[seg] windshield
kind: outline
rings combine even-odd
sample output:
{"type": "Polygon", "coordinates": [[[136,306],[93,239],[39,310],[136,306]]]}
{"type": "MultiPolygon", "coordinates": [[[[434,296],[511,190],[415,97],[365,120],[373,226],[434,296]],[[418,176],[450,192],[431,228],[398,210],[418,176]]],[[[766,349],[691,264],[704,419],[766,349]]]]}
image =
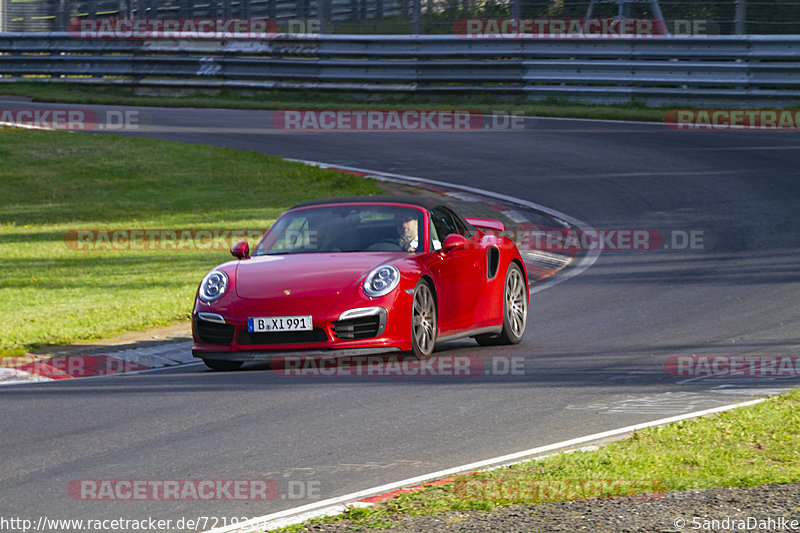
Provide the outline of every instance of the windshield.
{"type": "Polygon", "coordinates": [[[424,228],[422,211],[416,208],[382,205],[350,204],[303,209],[287,213],[280,217],[254,250],[252,255],[289,254],[300,253],[386,251],[414,253],[424,251],[424,228]]]}

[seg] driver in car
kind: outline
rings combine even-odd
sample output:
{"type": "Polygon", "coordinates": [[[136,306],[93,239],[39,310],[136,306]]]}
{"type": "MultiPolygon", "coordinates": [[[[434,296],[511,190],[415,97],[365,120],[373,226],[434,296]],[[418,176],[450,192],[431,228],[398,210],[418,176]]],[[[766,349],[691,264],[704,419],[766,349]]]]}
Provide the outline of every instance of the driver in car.
{"type": "Polygon", "coordinates": [[[397,229],[399,236],[398,243],[403,251],[416,252],[419,243],[418,234],[418,221],[416,215],[410,212],[400,214],[396,218],[397,229]]]}

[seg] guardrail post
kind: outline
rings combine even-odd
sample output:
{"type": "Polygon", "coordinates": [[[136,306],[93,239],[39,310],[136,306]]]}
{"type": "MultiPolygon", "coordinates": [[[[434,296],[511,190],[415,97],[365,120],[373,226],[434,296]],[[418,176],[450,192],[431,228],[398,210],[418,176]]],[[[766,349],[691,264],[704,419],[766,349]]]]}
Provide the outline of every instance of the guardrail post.
{"type": "Polygon", "coordinates": [[[521,7],[520,0],[511,0],[511,18],[517,19],[521,18],[521,7]]]}
{"type": "Polygon", "coordinates": [[[418,35],[422,33],[421,16],[421,0],[412,0],[412,34],[418,35]]]}

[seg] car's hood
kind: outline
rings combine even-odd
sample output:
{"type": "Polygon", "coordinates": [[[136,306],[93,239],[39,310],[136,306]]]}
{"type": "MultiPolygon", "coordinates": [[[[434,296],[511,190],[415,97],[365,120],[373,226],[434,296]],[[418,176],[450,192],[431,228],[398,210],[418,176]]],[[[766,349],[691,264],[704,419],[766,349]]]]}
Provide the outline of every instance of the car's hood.
{"type": "Polygon", "coordinates": [[[376,267],[408,255],[401,252],[359,253],[318,253],[259,256],[237,262],[235,287],[236,293],[240,298],[253,299],[266,299],[290,296],[301,298],[332,295],[360,282],[369,271],[376,267]]]}

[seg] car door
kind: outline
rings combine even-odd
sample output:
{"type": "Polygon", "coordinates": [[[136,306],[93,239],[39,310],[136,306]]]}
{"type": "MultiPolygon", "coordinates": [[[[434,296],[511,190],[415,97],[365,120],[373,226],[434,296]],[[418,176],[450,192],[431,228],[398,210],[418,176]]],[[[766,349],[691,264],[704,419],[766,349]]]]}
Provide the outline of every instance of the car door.
{"type": "Polygon", "coordinates": [[[477,242],[472,239],[473,235],[454,213],[445,207],[441,206],[430,210],[432,227],[430,232],[432,241],[430,249],[435,250],[436,240],[443,244],[448,235],[455,233],[463,236],[468,239],[468,245],[445,254],[440,253],[433,267],[434,274],[438,277],[438,293],[439,310],[438,315],[440,335],[454,334],[472,328],[475,322],[475,309],[482,286],[482,252],[477,242]]]}

